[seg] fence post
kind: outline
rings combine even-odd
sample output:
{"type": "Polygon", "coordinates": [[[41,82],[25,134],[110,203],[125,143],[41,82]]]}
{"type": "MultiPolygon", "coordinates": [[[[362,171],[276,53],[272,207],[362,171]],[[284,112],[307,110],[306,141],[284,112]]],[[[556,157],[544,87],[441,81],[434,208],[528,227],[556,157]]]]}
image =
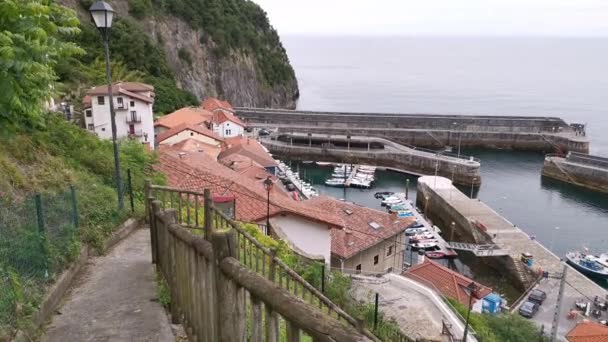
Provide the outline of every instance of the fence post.
{"type": "Polygon", "coordinates": [[[151,240],[152,263],[157,265],[159,255],[157,219],[156,218],[158,214],[159,216],[161,211],[160,207],[161,205],[159,201],[150,201],[146,201],[151,205],[149,221],[151,240]]]}
{"type": "Polygon", "coordinates": [[[35,195],[35,202],[37,219],[38,229],[41,239],[41,249],[44,255],[45,261],[44,260],[45,273],[45,277],[48,277],[49,272],[48,271],[48,257],[46,249],[46,245],[45,243],[46,241],[44,216],[41,193],[40,195],[39,193],[35,195]]]}
{"type": "Polygon", "coordinates": [[[151,181],[150,179],[146,179],[144,185],[144,192],[145,220],[151,225],[152,218],[150,216],[150,204],[151,206],[150,195],[151,181]]]}
{"type": "Polygon", "coordinates": [[[325,291],[325,266],[326,268],[325,262],[323,262],[322,266],[321,287],[321,292],[324,293],[325,291]]]}
{"type": "Polygon", "coordinates": [[[205,238],[209,240],[211,237],[211,233],[213,230],[212,224],[213,225],[211,206],[212,205],[211,194],[210,189],[204,189],[204,226],[205,238]]]}
{"type": "Polygon", "coordinates": [[[228,230],[224,231],[214,231],[211,236],[211,242],[213,246],[213,264],[216,269],[215,277],[217,300],[216,312],[218,324],[219,342],[245,341],[245,307],[243,291],[234,280],[224,275],[219,266],[223,259],[230,257],[236,257],[238,252],[235,243],[235,234],[233,230],[228,230]]]}
{"type": "Polygon", "coordinates": [[[132,184],[132,175],[130,167],[127,171],[128,180],[129,194],[130,198],[130,202],[131,212],[134,213],[134,200],[132,184]]]}
{"type": "Polygon", "coordinates": [[[75,228],[79,228],[79,215],[77,201],[76,191],[74,185],[70,185],[70,189],[72,206],[72,210],[73,220],[75,228]]]}
{"type": "MultiPolygon", "coordinates": [[[[265,334],[268,342],[279,342],[279,317],[277,313],[268,305],[264,305],[265,307],[266,320],[265,323],[265,334]]],[[[276,264],[275,257],[277,252],[275,248],[271,249],[271,253],[269,265],[269,277],[274,283],[276,278],[276,264]]]]}
{"type": "Polygon", "coordinates": [[[378,319],[378,309],[379,295],[376,291],[375,297],[375,301],[374,318],[374,331],[378,330],[377,329],[378,319]]]}

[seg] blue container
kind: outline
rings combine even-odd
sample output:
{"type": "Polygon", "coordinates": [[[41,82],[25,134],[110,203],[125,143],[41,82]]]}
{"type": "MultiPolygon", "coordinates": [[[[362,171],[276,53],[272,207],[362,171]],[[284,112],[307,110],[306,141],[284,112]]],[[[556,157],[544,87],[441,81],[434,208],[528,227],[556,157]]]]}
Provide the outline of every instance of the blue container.
{"type": "Polygon", "coordinates": [[[494,293],[491,293],[482,299],[482,312],[485,313],[496,314],[501,312],[502,302],[502,298],[498,295],[494,293]]]}

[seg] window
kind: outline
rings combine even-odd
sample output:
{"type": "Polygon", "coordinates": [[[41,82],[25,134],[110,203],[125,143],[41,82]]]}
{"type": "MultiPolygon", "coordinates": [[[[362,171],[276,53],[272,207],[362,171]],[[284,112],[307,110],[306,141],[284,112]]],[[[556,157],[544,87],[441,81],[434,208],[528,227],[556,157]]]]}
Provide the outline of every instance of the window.
{"type": "Polygon", "coordinates": [[[388,256],[392,255],[393,250],[393,246],[389,246],[387,253],[387,257],[388,256]]]}
{"type": "Polygon", "coordinates": [[[122,107],[124,103],[123,100],[123,98],[122,97],[118,97],[117,100],[117,104],[118,102],[119,107],[122,107]]]}
{"type": "Polygon", "coordinates": [[[356,267],[356,272],[357,274],[361,273],[361,264],[358,264],[356,267]]]}
{"type": "Polygon", "coordinates": [[[375,255],[377,256],[374,256],[374,265],[377,265],[379,261],[379,255],[375,255]]]}
{"type": "Polygon", "coordinates": [[[94,125],[92,124],[88,124],[88,130],[94,130],[94,125]]]}
{"type": "Polygon", "coordinates": [[[107,130],[105,128],[105,127],[100,129],[103,131],[107,130]]]}
{"type": "Polygon", "coordinates": [[[92,111],[90,110],[88,110],[84,113],[86,113],[86,117],[92,117],[92,111]]]}
{"type": "Polygon", "coordinates": [[[194,133],[192,132],[190,132],[190,136],[194,136],[194,133]]]}
{"type": "Polygon", "coordinates": [[[133,107],[135,106],[135,101],[130,101],[130,106],[133,107]]]}
{"type": "Polygon", "coordinates": [[[226,129],[225,131],[225,135],[231,135],[231,130],[230,129],[226,129]]]}
{"type": "Polygon", "coordinates": [[[105,97],[103,96],[98,96],[97,99],[98,105],[104,105],[105,103],[105,97]]]}

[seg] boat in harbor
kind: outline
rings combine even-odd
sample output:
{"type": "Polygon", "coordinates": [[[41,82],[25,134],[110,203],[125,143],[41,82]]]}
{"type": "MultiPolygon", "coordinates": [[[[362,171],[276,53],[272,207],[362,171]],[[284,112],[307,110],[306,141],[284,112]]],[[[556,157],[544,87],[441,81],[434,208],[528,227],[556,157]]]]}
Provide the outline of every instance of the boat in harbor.
{"type": "Polygon", "coordinates": [[[410,241],[416,241],[430,239],[434,238],[434,236],[431,232],[427,231],[423,231],[423,232],[413,235],[409,237],[410,241]]]}
{"type": "Polygon", "coordinates": [[[593,255],[585,253],[575,252],[570,252],[566,254],[567,262],[576,269],[584,274],[604,279],[608,279],[608,253],[602,254],[598,256],[593,255]]]}
{"type": "Polygon", "coordinates": [[[405,235],[409,237],[426,232],[428,232],[428,229],[424,227],[418,227],[416,228],[407,228],[405,231],[405,235]]]}
{"type": "Polygon", "coordinates": [[[431,259],[442,259],[446,257],[446,254],[442,252],[438,251],[426,251],[425,254],[425,256],[431,259]]]}
{"type": "Polygon", "coordinates": [[[317,161],[316,164],[319,166],[330,166],[334,164],[330,162],[321,162],[317,161]]]}
{"type": "Polygon", "coordinates": [[[375,198],[378,199],[383,198],[385,196],[390,196],[394,195],[394,192],[391,192],[387,191],[385,192],[376,192],[374,195],[375,198]]]}
{"type": "Polygon", "coordinates": [[[417,250],[434,251],[438,249],[439,249],[438,242],[432,241],[432,240],[428,242],[423,242],[415,243],[411,244],[412,251],[413,250],[417,250]]]}
{"type": "Polygon", "coordinates": [[[382,201],[382,205],[386,206],[388,205],[401,204],[403,203],[400,198],[396,197],[388,197],[382,201]]]}
{"type": "Polygon", "coordinates": [[[344,187],[344,179],[340,179],[332,178],[325,181],[325,185],[335,187],[344,187]]]}

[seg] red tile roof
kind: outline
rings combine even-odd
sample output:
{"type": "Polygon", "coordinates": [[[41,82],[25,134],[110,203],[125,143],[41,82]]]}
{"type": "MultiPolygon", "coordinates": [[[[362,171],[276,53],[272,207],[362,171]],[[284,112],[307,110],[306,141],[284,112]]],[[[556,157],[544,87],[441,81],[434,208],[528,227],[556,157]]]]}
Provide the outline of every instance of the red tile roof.
{"type": "Polygon", "coordinates": [[[226,149],[217,157],[221,160],[234,155],[239,155],[247,157],[251,159],[255,162],[264,167],[268,167],[277,166],[278,164],[260,143],[254,139],[251,139],[247,137],[234,137],[225,139],[226,145],[226,149]]]}
{"type": "MultiPolygon", "coordinates": [[[[209,188],[214,196],[233,195],[236,199],[236,214],[237,220],[247,222],[257,222],[266,218],[267,194],[263,184],[263,180],[257,181],[244,177],[238,173],[220,164],[203,153],[187,153],[180,156],[178,151],[162,150],[157,169],[165,174],[171,186],[202,192],[205,188],[209,188]]],[[[276,186],[271,190],[270,199],[270,216],[289,213],[306,218],[313,221],[325,223],[329,226],[341,226],[342,222],[326,212],[313,209],[302,205],[303,202],[297,202],[285,197],[281,190],[276,186]]]]}
{"type": "Polygon", "coordinates": [[[208,144],[202,142],[198,140],[189,138],[178,143],[172,145],[168,145],[164,144],[159,145],[159,149],[166,150],[171,150],[183,152],[202,152],[216,160],[221,150],[220,146],[208,144]]]}
{"type": "MultiPolygon", "coordinates": [[[[130,97],[135,98],[148,103],[154,103],[154,87],[143,83],[133,82],[117,82],[112,85],[112,90],[113,94],[122,94],[130,97]],[[150,96],[143,93],[147,93],[150,92],[150,96]]],[[[108,93],[108,87],[104,85],[92,88],[86,94],[90,96],[107,95],[108,93]]]]}
{"type": "Polygon", "coordinates": [[[569,342],[608,342],[608,327],[594,322],[584,321],[579,323],[568,333],[566,337],[569,342]]]}
{"type": "Polygon", "coordinates": [[[216,133],[200,125],[190,124],[185,123],[174,127],[170,129],[159,134],[157,138],[157,143],[160,143],[165,140],[185,130],[190,130],[197,133],[207,136],[216,140],[219,142],[223,142],[223,138],[219,137],[216,133]]]}
{"type": "Polygon", "coordinates": [[[201,124],[205,122],[205,121],[210,122],[213,116],[213,113],[203,109],[199,107],[186,107],[178,110],[170,114],[165,115],[159,118],[155,122],[155,126],[160,126],[168,128],[172,128],[178,126],[182,124],[201,124]]]}
{"type": "Polygon", "coordinates": [[[213,112],[213,117],[212,122],[219,125],[220,124],[227,121],[230,121],[242,127],[246,127],[246,124],[245,124],[236,116],[229,112],[227,112],[223,110],[217,110],[213,112]]]}
{"type": "Polygon", "coordinates": [[[233,107],[226,101],[222,101],[216,98],[210,97],[204,100],[201,104],[202,108],[209,111],[214,111],[217,109],[223,109],[231,111],[233,111],[233,107]]]}
{"type": "MultiPolygon", "coordinates": [[[[406,271],[403,275],[427,285],[431,284],[430,288],[434,288],[445,296],[457,300],[464,305],[468,305],[469,296],[464,289],[473,281],[461,274],[427,259],[424,263],[412,267],[406,271]]],[[[479,283],[475,282],[479,289],[473,295],[474,298],[481,299],[491,293],[492,289],[479,283]]]]}
{"type": "Polygon", "coordinates": [[[416,220],[413,218],[397,218],[385,212],[357,205],[353,203],[342,201],[326,196],[320,196],[303,202],[309,206],[324,210],[341,219],[344,223],[344,229],[332,229],[331,234],[332,253],[341,258],[347,259],[373,246],[402,232],[416,220]],[[374,229],[368,224],[375,222],[382,227],[378,229],[374,229]]]}

